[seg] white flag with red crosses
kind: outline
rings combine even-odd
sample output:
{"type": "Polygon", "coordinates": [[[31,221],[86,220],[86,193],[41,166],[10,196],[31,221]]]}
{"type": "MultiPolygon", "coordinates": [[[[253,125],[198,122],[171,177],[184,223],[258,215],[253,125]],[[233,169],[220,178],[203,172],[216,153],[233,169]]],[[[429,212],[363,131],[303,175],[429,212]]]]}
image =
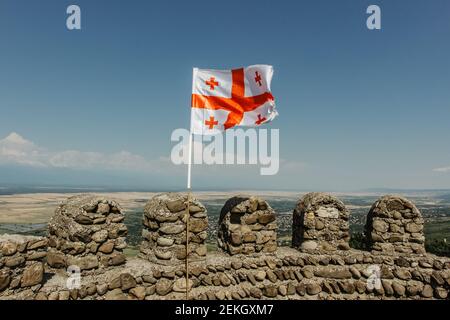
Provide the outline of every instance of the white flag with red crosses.
{"type": "Polygon", "coordinates": [[[275,106],[275,102],[270,90],[270,86],[273,73],[273,67],[268,65],[255,65],[232,70],[214,70],[193,68],[193,84],[191,118],[191,130],[192,134],[210,135],[217,134],[236,126],[258,126],[273,120],[278,114],[275,106]]]}

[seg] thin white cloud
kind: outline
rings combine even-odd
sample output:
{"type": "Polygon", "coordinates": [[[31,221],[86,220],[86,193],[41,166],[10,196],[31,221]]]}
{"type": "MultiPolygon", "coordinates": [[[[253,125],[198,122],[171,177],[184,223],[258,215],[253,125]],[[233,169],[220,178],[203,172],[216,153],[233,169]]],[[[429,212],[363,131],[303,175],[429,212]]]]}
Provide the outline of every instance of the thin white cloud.
{"type": "Polygon", "coordinates": [[[11,163],[30,166],[39,167],[45,167],[46,158],[45,151],[37,146],[32,142],[25,139],[17,133],[13,132],[6,137],[0,141],[0,163],[11,163]]]}
{"type": "MultiPolygon", "coordinates": [[[[163,157],[149,160],[139,155],[126,151],[108,154],[99,152],[90,152],[75,150],[49,151],[48,149],[41,147],[17,134],[13,132],[5,138],[0,140],[0,165],[5,164],[14,164],[26,166],[48,168],[60,168],[90,170],[121,170],[177,176],[185,175],[187,171],[187,165],[174,165],[169,157],[163,157]]],[[[231,176],[240,177],[250,174],[258,174],[260,164],[254,165],[210,165],[202,164],[194,169],[195,175],[204,176],[209,176],[212,174],[229,177],[231,176]]],[[[301,162],[290,161],[285,159],[280,159],[280,175],[303,172],[305,168],[305,164],[301,162]]],[[[202,157],[202,147],[206,146],[200,142],[194,140],[194,148],[193,157],[202,157]]],[[[225,160],[227,153],[217,149],[217,155],[219,159],[225,160]]],[[[187,161],[187,142],[183,147],[183,155],[187,161]]],[[[237,157],[244,157],[243,162],[245,162],[245,154],[237,157]]]]}
{"type": "Polygon", "coordinates": [[[433,169],[434,172],[438,172],[445,173],[450,172],[450,166],[448,167],[442,167],[433,169]]]}
{"type": "Polygon", "coordinates": [[[68,150],[53,152],[40,147],[14,132],[0,141],[0,164],[16,164],[35,167],[62,168],[85,169],[117,169],[135,171],[146,171],[158,172],[163,166],[168,164],[168,160],[163,158],[152,161],[149,161],[139,155],[133,154],[127,151],[123,151],[116,153],[108,154],[97,152],[87,152],[75,150],[68,150]]]}

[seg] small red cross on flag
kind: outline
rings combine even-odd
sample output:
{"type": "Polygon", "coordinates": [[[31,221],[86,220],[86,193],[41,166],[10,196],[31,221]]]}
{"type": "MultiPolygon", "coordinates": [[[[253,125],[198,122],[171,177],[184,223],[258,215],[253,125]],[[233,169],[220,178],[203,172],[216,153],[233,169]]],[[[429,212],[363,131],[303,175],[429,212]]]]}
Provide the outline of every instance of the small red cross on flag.
{"type": "Polygon", "coordinates": [[[271,121],[278,115],[275,105],[275,100],[270,89],[271,80],[273,75],[273,67],[268,65],[253,65],[248,67],[230,70],[193,69],[193,84],[191,118],[191,132],[195,134],[210,135],[219,133],[236,126],[258,126],[271,121]]]}
{"type": "Polygon", "coordinates": [[[259,86],[263,86],[262,85],[261,79],[262,80],[261,76],[258,72],[257,70],[255,73],[255,82],[258,83],[259,86]]]}
{"type": "Polygon", "coordinates": [[[219,86],[219,84],[216,80],[215,82],[215,78],[213,77],[212,77],[207,81],[205,81],[206,85],[210,86],[210,89],[213,90],[214,90],[215,86],[219,86]]]}
{"type": "Polygon", "coordinates": [[[261,114],[258,114],[258,118],[256,122],[254,123],[258,125],[259,125],[263,123],[267,120],[266,118],[261,116],[261,114]]]}
{"type": "Polygon", "coordinates": [[[206,121],[205,120],[205,125],[207,125],[211,131],[214,127],[214,126],[218,125],[218,121],[216,121],[214,120],[214,116],[210,116],[210,119],[206,121]]]}

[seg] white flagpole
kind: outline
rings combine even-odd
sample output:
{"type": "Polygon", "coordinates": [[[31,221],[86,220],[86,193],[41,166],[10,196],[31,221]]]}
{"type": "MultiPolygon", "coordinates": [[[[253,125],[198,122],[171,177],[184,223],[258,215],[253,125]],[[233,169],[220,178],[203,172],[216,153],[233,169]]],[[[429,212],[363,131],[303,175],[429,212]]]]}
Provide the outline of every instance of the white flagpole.
{"type": "Polygon", "coordinates": [[[192,130],[190,131],[189,140],[189,146],[188,155],[188,171],[187,184],[187,188],[189,192],[191,189],[191,176],[192,158],[192,151],[193,137],[192,130]]]}
{"type": "MultiPolygon", "coordinates": [[[[186,275],[186,300],[189,300],[189,293],[190,289],[189,282],[189,259],[188,261],[189,255],[189,228],[190,212],[191,190],[191,180],[192,158],[193,140],[192,125],[193,127],[192,120],[192,108],[191,110],[191,118],[189,138],[188,151],[188,167],[187,186],[188,198],[187,196],[186,217],[186,255],[185,259],[186,275]]],[[[193,89],[194,87],[195,73],[196,69],[194,67],[193,72],[193,89]]]]}
{"type": "Polygon", "coordinates": [[[189,136],[188,165],[188,169],[187,188],[188,194],[186,210],[186,255],[185,259],[186,277],[186,300],[189,300],[189,293],[190,289],[189,282],[189,259],[188,261],[189,255],[189,228],[190,212],[191,190],[191,180],[192,158],[193,136],[192,131],[192,127],[189,136]]]}
{"type": "MultiPolygon", "coordinates": [[[[188,148],[189,146],[188,155],[188,170],[187,185],[188,193],[190,193],[191,189],[191,176],[192,158],[192,154],[193,134],[192,111],[192,107],[191,105],[190,126],[189,143],[188,148]]],[[[194,92],[195,80],[196,72],[197,68],[193,68],[192,87],[192,92],[194,92]]]]}

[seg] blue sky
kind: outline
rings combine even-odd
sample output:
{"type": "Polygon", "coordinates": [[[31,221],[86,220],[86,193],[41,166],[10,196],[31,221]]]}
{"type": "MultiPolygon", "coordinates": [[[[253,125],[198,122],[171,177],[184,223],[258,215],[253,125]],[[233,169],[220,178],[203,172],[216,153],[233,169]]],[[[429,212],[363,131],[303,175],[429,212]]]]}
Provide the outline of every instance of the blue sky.
{"type": "Polygon", "coordinates": [[[129,165],[86,168],[75,165],[64,168],[50,166],[42,167],[0,156],[0,183],[117,185],[156,188],[184,188],[185,168],[174,168],[166,161],[174,144],[170,142],[170,134],[175,128],[188,127],[192,68],[230,68],[260,63],[271,64],[275,70],[272,88],[280,115],[269,127],[280,129],[280,155],[283,160],[279,175],[260,177],[256,166],[207,169],[194,167],[194,188],[249,188],[317,190],[355,190],[374,187],[395,188],[450,188],[450,4],[447,0],[419,1],[228,1],[224,2],[204,1],[48,1],[1,0],[0,5],[0,137],[0,146],[12,148],[17,144],[24,155],[40,150],[42,157],[71,150],[76,158],[95,151],[94,158],[128,159],[142,164],[132,169],[129,165]],[[68,31],[65,26],[66,9],[69,4],[79,4],[82,12],[82,31],[68,31]],[[382,30],[371,31],[366,28],[366,8],[371,4],[380,5],[382,14],[382,30]]]}

